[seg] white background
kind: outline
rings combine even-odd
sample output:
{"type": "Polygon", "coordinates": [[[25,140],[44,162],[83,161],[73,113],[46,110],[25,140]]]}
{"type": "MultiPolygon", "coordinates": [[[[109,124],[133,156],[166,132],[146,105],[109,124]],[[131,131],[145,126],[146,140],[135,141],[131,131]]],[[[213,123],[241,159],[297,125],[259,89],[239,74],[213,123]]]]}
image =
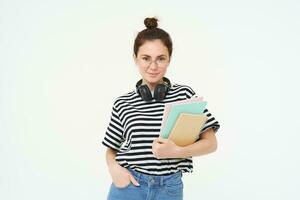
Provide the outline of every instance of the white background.
{"type": "Polygon", "coordinates": [[[133,90],[136,82],[140,77],[132,58],[134,37],[144,28],[143,21],[145,17],[158,16],[159,26],[171,35],[174,46],[172,61],[166,75],[173,82],[190,85],[198,94],[208,101],[208,108],[222,126],[217,133],[218,149],[214,153],[194,158],[194,173],[184,175],[184,199],[193,200],[199,199],[222,200],[244,199],[242,200],[265,199],[279,200],[300,198],[298,191],[300,183],[299,128],[299,93],[300,13],[300,5],[297,1],[179,1],[40,1],[0,0],[0,189],[0,199],[6,200],[105,199],[111,182],[105,161],[105,148],[101,142],[108,124],[113,100],[119,95],[133,90]]]}

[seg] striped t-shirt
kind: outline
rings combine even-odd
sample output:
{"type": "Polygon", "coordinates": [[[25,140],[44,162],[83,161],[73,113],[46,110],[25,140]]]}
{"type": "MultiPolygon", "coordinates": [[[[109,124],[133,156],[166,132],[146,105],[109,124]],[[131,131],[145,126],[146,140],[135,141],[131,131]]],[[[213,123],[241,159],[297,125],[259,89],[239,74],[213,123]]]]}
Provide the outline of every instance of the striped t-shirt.
{"type": "MultiPolygon", "coordinates": [[[[167,175],[178,171],[187,172],[193,172],[193,164],[192,157],[184,158],[173,158],[159,159],[155,158],[152,152],[152,143],[155,138],[159,137],[164,108],[165,103],[173,102],[187,99],[197,97],[192,88],[186,85],[170,83],[172,84],[164,100],[159,102],[154,99],[149,102],[143,101],[136,89],[130,92],[120,96],[114,100],[109,124],[102,142],[102,144],[117,151],[116,156],[116,160],[122,167],[131,168],[143,173],[153,175],[167,175]]],[[[208,118],[205,124],[201,130],[201,133],[212,127],[216,133],[220,126],[218,122],[208,110],[206,105],[204,112],[208,118]]]]}

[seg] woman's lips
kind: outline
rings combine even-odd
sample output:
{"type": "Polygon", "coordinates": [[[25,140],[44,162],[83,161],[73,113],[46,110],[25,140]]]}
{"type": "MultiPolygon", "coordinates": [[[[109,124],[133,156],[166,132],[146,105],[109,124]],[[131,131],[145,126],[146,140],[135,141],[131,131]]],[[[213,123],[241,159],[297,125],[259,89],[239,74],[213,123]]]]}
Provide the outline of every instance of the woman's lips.
{"type": "Polygon", "coordinates": [[[160,73],[147,73],[151,76],[154,77],[158,75],[160,73]]]}

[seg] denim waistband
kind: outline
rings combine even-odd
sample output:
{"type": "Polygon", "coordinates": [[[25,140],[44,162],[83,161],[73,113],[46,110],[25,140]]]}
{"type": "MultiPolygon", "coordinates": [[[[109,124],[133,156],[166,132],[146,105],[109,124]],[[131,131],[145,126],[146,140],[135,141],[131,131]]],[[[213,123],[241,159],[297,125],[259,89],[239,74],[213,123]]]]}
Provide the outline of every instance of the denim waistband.
{"type": "Polygon", "coordinates": [[[156,186],[161,186],[165,184],[166,182],[175,181],[181,181],[182,173],[183,172],[179,171],[169,175],[150,175],[142,173],[130,168],[127,168],[137,180],[139,182],[143,182],[149,185],[156,186]]]}

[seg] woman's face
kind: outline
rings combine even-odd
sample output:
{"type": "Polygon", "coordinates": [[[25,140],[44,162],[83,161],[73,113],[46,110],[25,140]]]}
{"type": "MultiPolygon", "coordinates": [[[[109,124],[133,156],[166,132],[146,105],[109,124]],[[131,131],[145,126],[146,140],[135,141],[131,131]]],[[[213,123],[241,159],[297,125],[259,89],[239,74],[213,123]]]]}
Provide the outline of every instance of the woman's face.
{"type": "Polygon", "coordinates": [[[155,84],[161,81],[167,70],[167,68],[170,62],[170,60],[167,47],[158,39],[154,39],[156,40],[147,41],[141,46],[139,48],[136,58],[134,54],[134,58],[135,62],[139,69],[139,71],[143,79],[143,82],[150,84],[155,84]]]}

